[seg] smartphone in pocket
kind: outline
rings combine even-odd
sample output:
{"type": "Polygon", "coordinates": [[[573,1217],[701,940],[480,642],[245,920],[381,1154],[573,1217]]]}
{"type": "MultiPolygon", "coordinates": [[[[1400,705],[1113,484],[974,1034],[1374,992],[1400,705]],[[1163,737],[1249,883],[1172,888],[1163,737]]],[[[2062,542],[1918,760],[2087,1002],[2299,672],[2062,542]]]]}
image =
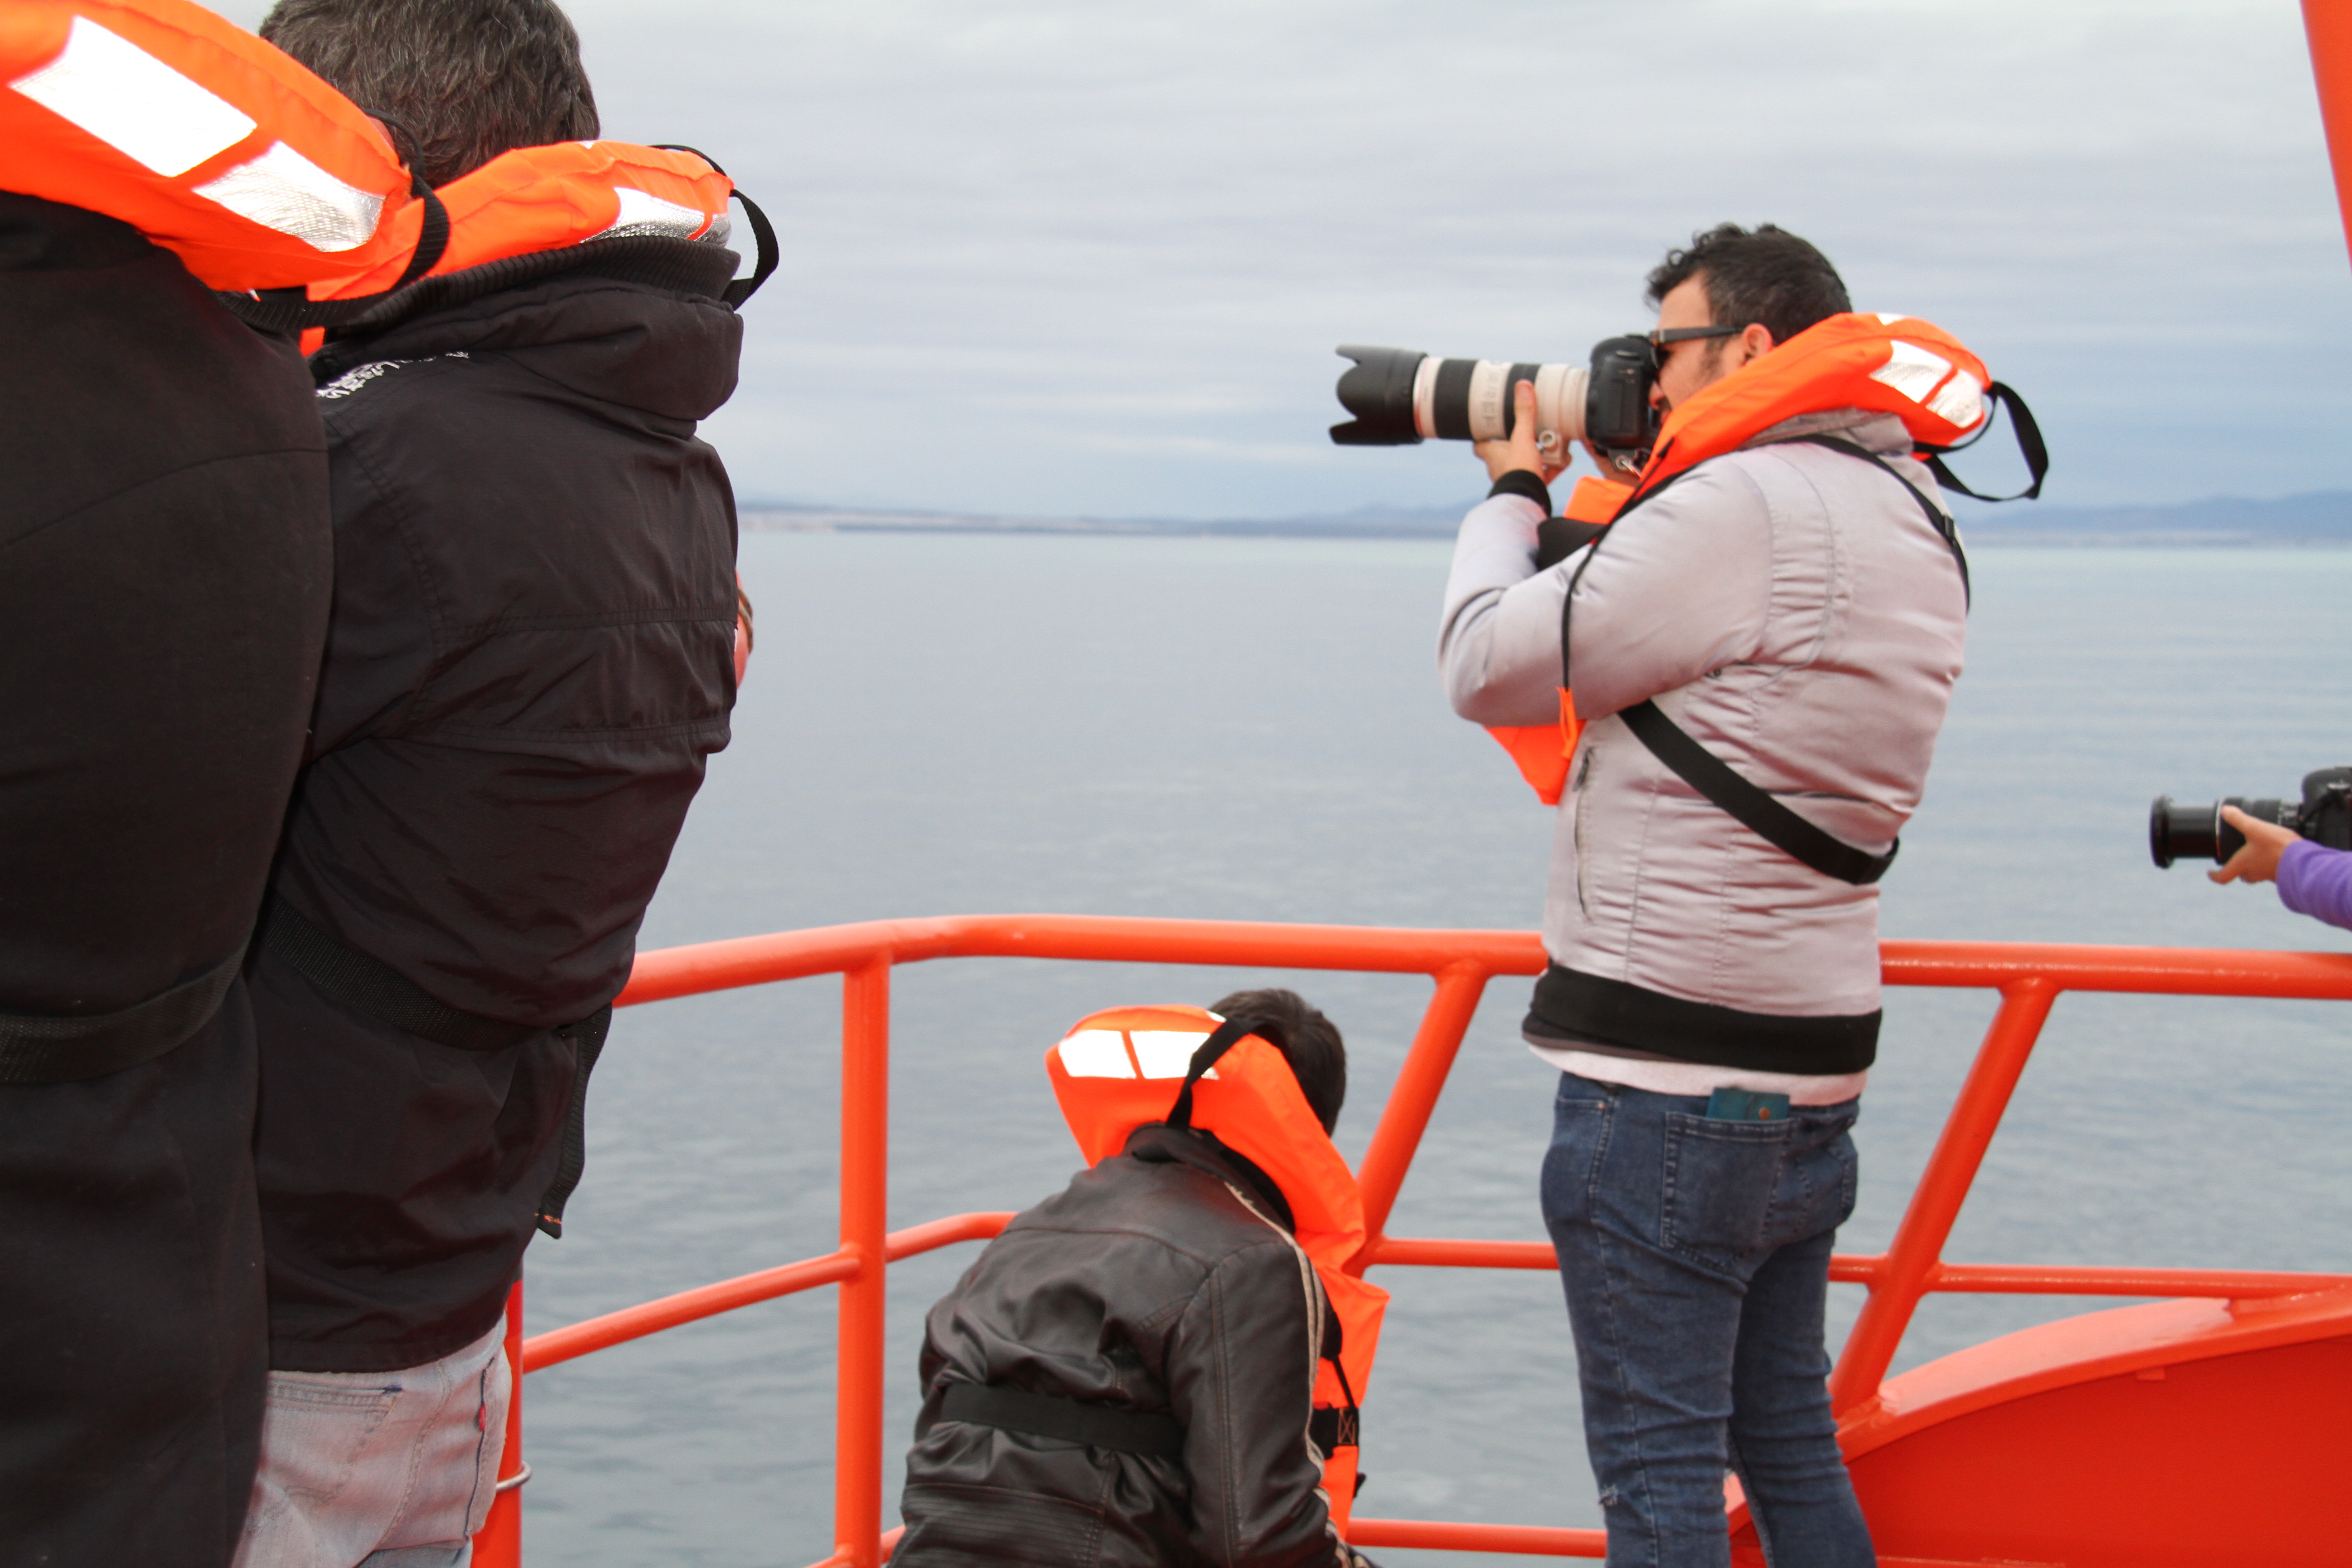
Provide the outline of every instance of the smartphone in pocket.
{"type": "Polygon", "coordinates": [[[1733,1088],[1718,1088],[1711,1093],[1706,1115],[1707,1119],[1739,1121],[1780,1121],[1788,1119],[1790,1104],[1788,1094],[1759,1092],[1733,1088]]]}

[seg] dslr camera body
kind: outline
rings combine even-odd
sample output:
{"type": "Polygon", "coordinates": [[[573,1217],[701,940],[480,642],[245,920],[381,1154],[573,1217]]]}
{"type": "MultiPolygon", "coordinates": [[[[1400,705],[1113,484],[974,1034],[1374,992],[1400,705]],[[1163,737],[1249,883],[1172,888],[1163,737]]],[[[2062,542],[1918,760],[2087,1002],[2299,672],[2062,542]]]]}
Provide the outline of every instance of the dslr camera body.
{"type": "Polygon", "coordinates": [[[1330,427],[1335,445],[1402,447],[1431,438],[1480,441],[1509,437],[1516,426],[1515,387],[1529,381],[1536,390],[1538,447],[1547,461],[1566,465],[1571,441],[1588,440],[1622,476],[1639,472],[1656,439],[1661,420],[1649,397],[1657,372],[1656,353],[1645,337],[1628,334],[1596,343],[1588,366],[1441,359],[1416,351],[1345,344],[1336,352],[1355,363],[1339,378],[1336,395],[1355,419],[1330,427]]]}
{"type": "Polygon", "coordinates": [[[2235,806],[2253,818],[2293,829],[2304,837],[2329,848],[2352,851],[2352,766],[2315,770],[2303,779],[2301,802],[2230,797],[2212,803],[2181,805],[2164,795],[2152,803],[2149,820],[2150,855],[2158,868],[2169,868],[2177,858],[2209,858],[2218,863],[2228,861],[2246,842],[2244,835],[2221,818],[2221,806],[2235,806]]]}

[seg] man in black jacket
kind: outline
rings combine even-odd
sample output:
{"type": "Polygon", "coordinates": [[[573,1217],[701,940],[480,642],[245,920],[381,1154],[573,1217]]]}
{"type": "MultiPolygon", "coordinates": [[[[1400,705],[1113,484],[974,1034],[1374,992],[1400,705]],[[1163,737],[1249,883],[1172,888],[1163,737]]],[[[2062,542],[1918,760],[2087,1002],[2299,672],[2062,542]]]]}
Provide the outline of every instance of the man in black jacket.
{"type": "MultiPolygon", "coordinates": [[[[375,1553],[455,1563],[491,1502],[509,1376],[499,1348],[502,1308],[534,1225],[554,1231],[577,1164],[578,1100],[648,903],[733,703],[735,511],[720,459],[694,432],[734,387],[741,324],[721,297],[737,258],[709,243],[633,237],[480,266],[418,283],[312,357],[330,444],[336,548],[334,613],[311,740],[250,972],[264,1066],[257,1167],[268,1261],[270,1404],[247,1568],[348,1568],[375,1553]]],[[[261,31],[362,105],[401,120],[421,141],[425,179],[442,185],[512,147],[594,137],[599,128],[572,27],[550,0],[282,0],[261,31]]]]}
{"type": "Polygon", "coordinates": [[[330,561],[324,437],[296,354],[245,328],[169,253],[113,217],[0,192],[0,1561],[221,1568],[237,1542],[259,1441],[263,1374],[260,1248],[251,1165],[256,1067],[252,1014],[237,974],[300,751],[327,610],[330,561]]]}
{"type": "MultiPolygon", "coordinates": [[[[1309,1312],[1328,1313],[1312,1268],[1291,1237],[1291,1208],[1265,1172],[1205,1131],[1151,1123],[1054,1197],[1014,1218],[929,1315],[920,1368],[926,1394],[901,1507],[908,1529],[891,1561],[899,1568],[962,1568],[988,1561],[1088,1568],[1350,1568],[1356,1563],[1331,1530],[1319,1457],[1308,1441],[1319,1329],[1309,1312]],[[1079,1412],[1102,1411],[1123,1428],[1086,1442],[959,1416],[950,1407],[960,1389],[1007,1387],[1079,1412]]],[[[1281,1051],[1327,1133],[1335,1123],[1346,1092],[1345,1047],[1330,1021],[1290,991],[1262,989],[1224,997],[1211,1011],[1265,1021],[1255,1031],[1281,1051]]]]}

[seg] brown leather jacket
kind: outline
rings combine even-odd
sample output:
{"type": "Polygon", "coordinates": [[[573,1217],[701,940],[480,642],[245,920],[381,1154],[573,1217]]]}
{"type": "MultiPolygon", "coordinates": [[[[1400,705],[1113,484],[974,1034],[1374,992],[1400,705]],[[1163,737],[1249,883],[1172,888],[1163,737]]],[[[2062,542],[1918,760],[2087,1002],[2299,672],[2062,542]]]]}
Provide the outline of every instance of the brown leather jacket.
{"type": "Polygon", "coordinates": [[[1153,1125],[1137,1130],[1124,1153],[1078,1175],[1065,1191],[1017,1217],[929,1314],[920,1367],[926,1394],[901,1508],[908,1528],[893,1568],[935,1568],[987,1560],[1082,1568],[1213,1564],[1220,1568],[1348,1568],[1352,1563],[1331,1529],[1320,1484],[1323,1456],[1308,1439],[1313,1381],[1329,1313],[1312,1269],[1290,1237],[1290,1216],[1277,1189],[1254,1166],[1205,1134],[1153,1125]],[[950,1419],[941,1413],[947,1389],[957,1383],[982,1384],[1172,1417],[1183,1433],[1181,1460],[950,1419]]]}

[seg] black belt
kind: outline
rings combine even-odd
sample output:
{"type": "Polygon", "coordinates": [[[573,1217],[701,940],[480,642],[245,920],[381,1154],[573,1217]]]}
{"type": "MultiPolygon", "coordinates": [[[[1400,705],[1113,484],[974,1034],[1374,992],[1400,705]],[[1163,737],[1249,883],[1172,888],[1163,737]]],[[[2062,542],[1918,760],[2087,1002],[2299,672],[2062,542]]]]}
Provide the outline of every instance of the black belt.
{"type": "Polygon", "coordinates": [[[1004,1386],[952,1383],[944,1391],[940,1415],[944,1418],[1030,1435],[1078,1442],[1093,1447],[1181,1461],[1184,1454],[1184,1430],[1171,1415],[1137,1411],[1087,1401],[1037,1394],[1004,1386]]]}
{"type": "Polygon", "coordinates": [[[504,1049],[547,1032],[575,1044],[577,1069],[558,1170],[537,1211],[538,1227],[553,1238],[561,1237],[563,1209],[584,1169],[584,1106],[589,1079],[610,1029],[610,1004],[582,1019],[551,1028],[513,1023],[468,1013],[443,1003],[383,963],[339,941],[274,894],[266,901],[257,936],[266,951],[284,960],[331,998],[410,1034],[454,1048],[482,1052],[504,1049]]]}
{"type": "Polygon", "coordinates": [[[241,968],[245,949],[238,951],[187,980],[130,1008],[89,1017],[0,1014],[0,1084],[35,1084],[79,1081],[100,1077],[158,1058],[190,1039],[214,1017],[241,968]]]}

